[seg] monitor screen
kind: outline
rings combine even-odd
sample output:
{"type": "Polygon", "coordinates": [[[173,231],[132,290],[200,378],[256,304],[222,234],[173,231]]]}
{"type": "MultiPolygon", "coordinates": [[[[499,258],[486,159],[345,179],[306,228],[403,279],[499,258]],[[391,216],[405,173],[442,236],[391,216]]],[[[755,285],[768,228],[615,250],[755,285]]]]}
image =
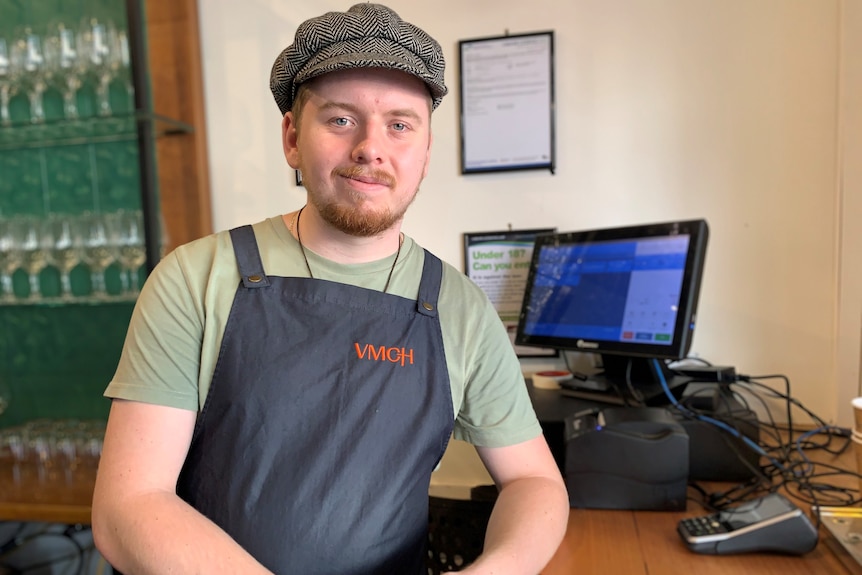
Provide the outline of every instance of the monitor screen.
{"type": "Polygon", "coordinates": [[[708,225],[703,219],[540,235],[536,239],[516,336],[516,344],[646,358],[681,359],[688,353],[694,332],[696,309],[708,235],[708,225]]]}

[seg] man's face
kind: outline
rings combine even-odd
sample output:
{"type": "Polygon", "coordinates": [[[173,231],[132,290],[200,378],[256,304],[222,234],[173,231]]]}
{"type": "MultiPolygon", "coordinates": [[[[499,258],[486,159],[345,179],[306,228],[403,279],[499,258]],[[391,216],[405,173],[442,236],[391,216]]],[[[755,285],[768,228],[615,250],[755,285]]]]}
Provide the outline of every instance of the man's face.
{"type": "Polygon", "coordinates": [[[333,72],[314,79],[307,86],[309,93],[301,113],[301,127],[298,131],[293,112],[286,113],[283,128],[285,155],[292,168],[300,169],[311,203],[328,223],[346,234],[365,237],[378,235],[401,221],[427,172],[431,145],[431,114],[430,97],[423,82],[409,74],[392,70],[369,68],[333,72]]]}

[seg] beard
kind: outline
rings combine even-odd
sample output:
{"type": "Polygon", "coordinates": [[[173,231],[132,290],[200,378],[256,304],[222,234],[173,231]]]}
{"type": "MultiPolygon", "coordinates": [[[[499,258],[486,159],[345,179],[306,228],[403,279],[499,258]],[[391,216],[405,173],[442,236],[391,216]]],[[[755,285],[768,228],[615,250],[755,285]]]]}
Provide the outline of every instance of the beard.
{"type": "MultiPolygon", "coordinates": [[[[408,208],[414,200],[419,190],[418,186],[412,193],[407,201],[393,210],[388,206],[379,210],[364,209],[366,202],[363,193],[353,191],[349,192],[349,200],[345,202],[330,200],[314,190],[306,184],[310,201],[324,221],[343,233],[358,237],[371,237],[379,235],[390,229],[402,220],[408,208]]],[[[385,184],[394,189],[397,184],[395,178],[386,172],[354,166],[350,168],[336,168],[332,174],[337,177],[369,176],[385,184]]]]}

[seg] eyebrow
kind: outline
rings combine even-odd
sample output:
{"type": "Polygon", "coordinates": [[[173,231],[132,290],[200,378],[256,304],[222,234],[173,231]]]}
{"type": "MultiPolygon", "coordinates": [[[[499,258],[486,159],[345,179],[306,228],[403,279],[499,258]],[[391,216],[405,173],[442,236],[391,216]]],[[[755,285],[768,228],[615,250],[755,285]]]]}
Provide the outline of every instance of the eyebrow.
{"type": "MultiPolygon", "coordinates": [[[[344,110],[359,115],[361,114],[359,107],[349,103],[332,101],[329,101],[320,106],[320,111],[339,110],[344,110]]],[[[413,110],[409,108],[401,108],[388,111],[386,115],[391,117],[402,118],[408,118],[419,124],[423,123],[421,116],[413,110]]]]}

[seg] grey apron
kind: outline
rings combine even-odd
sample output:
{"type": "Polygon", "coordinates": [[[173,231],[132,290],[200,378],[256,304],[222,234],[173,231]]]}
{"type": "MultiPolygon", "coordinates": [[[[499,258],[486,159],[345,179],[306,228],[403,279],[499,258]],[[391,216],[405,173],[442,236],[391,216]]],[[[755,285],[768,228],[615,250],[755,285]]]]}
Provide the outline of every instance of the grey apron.
{"type": "Polygon", "coordinates": [[[441,261],[426,251],[418,301],[319,279],[266,277],[251,226],[230,230],[242,282],[237,289],[207,399],[197,421],[189,452],[178,482],[178,494],[228,533],[264,566],[279,574],[417,574],[423,572],[430,475],[445,450],[453,425],[452,401],[437,307],[442,271],[441,261]]]}

